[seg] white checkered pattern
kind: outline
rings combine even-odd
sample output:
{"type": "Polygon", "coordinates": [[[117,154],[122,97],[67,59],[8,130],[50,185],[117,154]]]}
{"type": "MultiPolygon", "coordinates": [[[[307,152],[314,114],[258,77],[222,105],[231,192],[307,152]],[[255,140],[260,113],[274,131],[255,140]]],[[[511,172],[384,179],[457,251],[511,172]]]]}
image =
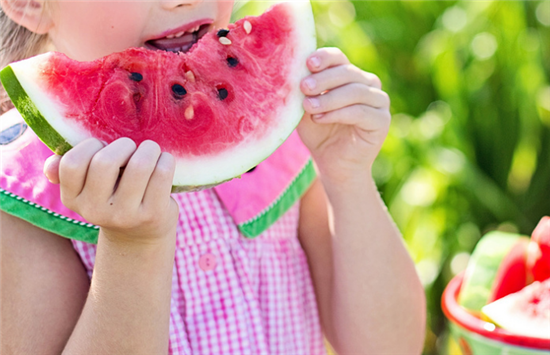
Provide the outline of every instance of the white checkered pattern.
{"type": "MultiPolygon", "coordinates": [[[[315,297],[305,255],[296,237],[297,232],[299,207],[295,205],[268,230],[255,239],[247,239],[240,235],[236,226],[212,189],[198,192],[173,195],[180,207],[180,216],[172,288],[170,327],[170,354],[248,354],[252,355],[267,354],[306,355],[326,354],[319,322],[315,297]],[[199,265],[199,257],[206,254],[214,255],[217,266],[212,270],[204,271],[199,265]]],[[[72,241],[91,276],[95,258],[95,245],[72,241]]]]}

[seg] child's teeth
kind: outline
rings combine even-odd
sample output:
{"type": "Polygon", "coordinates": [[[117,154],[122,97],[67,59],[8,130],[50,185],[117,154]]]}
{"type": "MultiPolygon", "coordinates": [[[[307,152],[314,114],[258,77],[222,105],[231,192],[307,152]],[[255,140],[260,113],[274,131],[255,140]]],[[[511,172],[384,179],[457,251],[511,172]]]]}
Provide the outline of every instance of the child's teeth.
{"type": "Polygon", "coordinates": [[[176,34],[175,35],[176,38],[178,38],[182,36],[185,32],[186,31],[182,31],[180,32],[179,32],[176,34]]]}
{"type": "Polygon", "coordinates": [[[169,34],[171,35],[167,35],[166,38],[171,39],[175,38],[175,35],[173,34],[169,34]]]}

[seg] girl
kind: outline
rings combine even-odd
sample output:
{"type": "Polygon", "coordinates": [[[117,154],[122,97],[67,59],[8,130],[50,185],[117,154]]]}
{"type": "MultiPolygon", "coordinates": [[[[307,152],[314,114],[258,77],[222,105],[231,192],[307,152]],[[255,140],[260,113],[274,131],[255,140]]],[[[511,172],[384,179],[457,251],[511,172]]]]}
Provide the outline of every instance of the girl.
{"type": "MultiPolygon", "coordinates": [[[[47,160],[44,171],[50,181],[60,186],[57,195],[36,176],[28,180],[10,175],[12,165],[23,166],[43,151],[28,131],[5,148],[29,139],[17,153],[4,158],[3,192],[16,196],[8,187],[30,185],[37,196],[47,195],[53,206],[59,201],[91,223],[100,226],[97,246],[63,238],[31,224],[4,205],[2,215],[2,349],[4,354],[70,353],[87,354],[208,354],[324,354],[323,334],[339,354],[419,354],[422,348],[425,317],[424,295],[412,262],[372,180],[371,168],[387,133],[390,124],[389,101],[377,77],[353,66],[339,49],[325,48],[314,52],[306,62],[312,74],[302,81],[305,113],[297,132],[313,158],[318,176],[300,199],[256,239],[244,239],[238,230],[221,195],[212,189],[194,193],[169,195],[175,161],[155,143],[147,140],[137,147],[131,140],[122,138],[106,146],[95,138],[84,141],[62,157],[55,156],[47,160]],[[125,165],[124,172],[117,185],[119,170],[125,165]]],[[[19,0],[2,0],[2,64],[39,53],[44,44],[77,60],[91,60],[129,47],[144,47],[147,41],[205,19],[211,29],[227,27],[233,1],[173,0],[126,2],[19,0]]],[[[3,122],[19,122],[18,112],[11,110],[3,115],[3,122]]]]}

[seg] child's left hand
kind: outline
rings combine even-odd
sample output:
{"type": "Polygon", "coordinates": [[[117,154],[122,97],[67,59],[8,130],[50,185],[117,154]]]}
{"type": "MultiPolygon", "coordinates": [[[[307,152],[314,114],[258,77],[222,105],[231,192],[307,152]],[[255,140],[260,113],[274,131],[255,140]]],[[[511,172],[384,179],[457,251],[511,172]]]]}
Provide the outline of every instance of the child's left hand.
{"type": "Polygon", "coordinates": [[[372,164],[378,154],[388,132],[391,118],[389,110],[390,102],[388,95],[381,88],[381,82],[376,75],[363,71],[350,63],[347,57],[338,48],[324,48],[318,50],[308,58],[307,65],[312,74],[304,79],[301,84],[301,90],[306,96],[303,105],[306,112],[298,128],[302,140],[309,149],[323,179],[338,184],[360,182],[365,182],[365,177],[370,177],[372,164]]]}

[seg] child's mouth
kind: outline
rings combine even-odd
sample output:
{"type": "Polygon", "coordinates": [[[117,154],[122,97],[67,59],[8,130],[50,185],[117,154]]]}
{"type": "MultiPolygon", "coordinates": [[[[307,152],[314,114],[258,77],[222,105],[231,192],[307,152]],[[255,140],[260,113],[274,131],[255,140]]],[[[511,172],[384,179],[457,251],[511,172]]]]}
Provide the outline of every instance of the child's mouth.
{"type": "Polygon", "coordinates": [[[181,52],[186,52],[201,38],[210,30],[212,24],[202,24],[204,25],[197,26],[186,31],[182,31],[174,34],[171,34],[159,39],[151,40],[145,42],[145,46],[149,49],[158,50],[162,50],[176,53],[181,52]]]}

